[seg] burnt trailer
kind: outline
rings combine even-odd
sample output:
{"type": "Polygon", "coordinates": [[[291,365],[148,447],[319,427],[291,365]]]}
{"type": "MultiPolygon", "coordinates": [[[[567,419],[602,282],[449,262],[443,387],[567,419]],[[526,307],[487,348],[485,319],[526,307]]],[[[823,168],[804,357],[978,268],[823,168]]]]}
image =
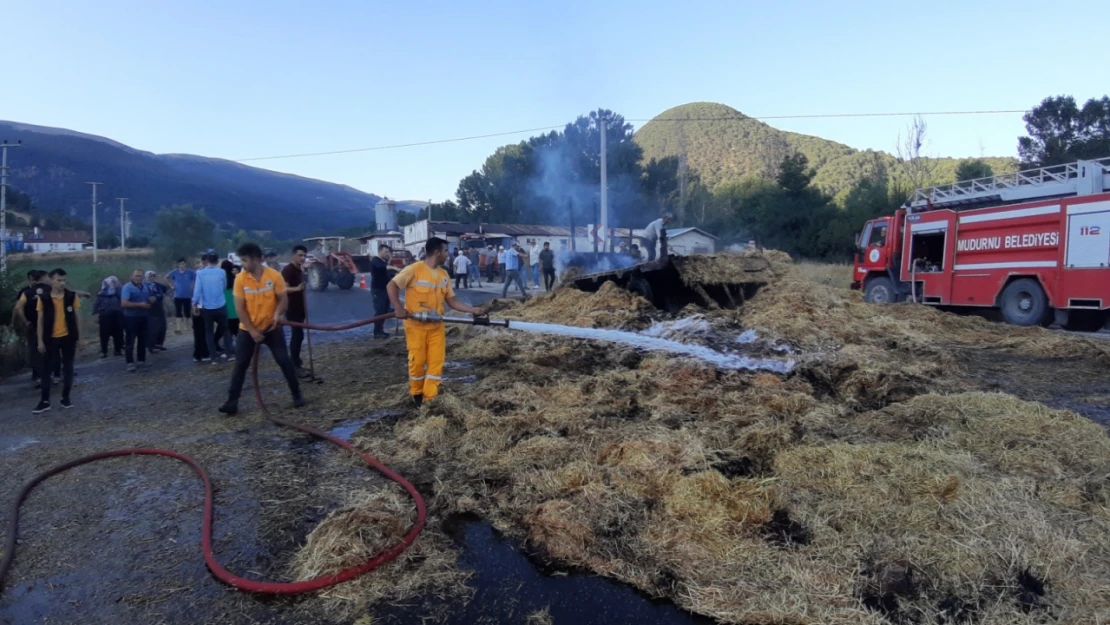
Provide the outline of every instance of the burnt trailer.
{"type": "Polygon", "coordinates": [[[583,273],[581,268],[605,265],[608,257],[627,255],[582,253],[573,255],[566,262],[562,282],[584,291],[595,292],[606,282],[613,282],[619,286],[646,299],[656,307],[674,314],[691,304],[707,309],[738,308],[774,277],[770,262],[760,254],[736,255],[667,255],[655,261],[637,263],[621,268],[583,273]]]}

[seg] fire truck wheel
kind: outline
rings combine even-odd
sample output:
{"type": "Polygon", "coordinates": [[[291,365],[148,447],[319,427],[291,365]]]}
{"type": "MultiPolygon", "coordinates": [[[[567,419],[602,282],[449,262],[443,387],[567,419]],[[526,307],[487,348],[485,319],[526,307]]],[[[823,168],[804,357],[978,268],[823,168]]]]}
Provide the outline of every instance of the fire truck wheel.
{"type": "Polygon", "coordinates": [[[864,295],[865,301],[869,303],[885,304],[896,302],[896,294],[893,282],[888,277],[876,277],[867,281],[865,288],[864,295]]]}
{"type": "Polygon", "coordinates": [[[1048,302],[1044,292],[1040,285],[1036,280],[1028,278],[1022,278],[1012,282],[1003,290],[1001,298],[1001,310],[1003,318],[1011,324],[1023,326],[1031,326],[1043,324],[1049,312],[1048,302]]]}

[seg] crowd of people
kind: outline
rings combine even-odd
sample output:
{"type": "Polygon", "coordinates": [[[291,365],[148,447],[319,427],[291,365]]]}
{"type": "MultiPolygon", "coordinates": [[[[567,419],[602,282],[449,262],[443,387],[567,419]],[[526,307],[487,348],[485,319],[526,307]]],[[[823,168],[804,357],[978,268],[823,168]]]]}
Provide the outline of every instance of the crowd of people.
{"type": "MultiPolygon", "coordinates": [[[[290,263],[277,272],[258,246],[248,242],[222,262],[215,253],[204,254],[192,268],[184,257],[163,277],[153,270],[135,269],[124,283],[116,276],[104,277],[91,309],[98,327],[100,358],[123,357],[130,374],[146,366],[148,357],[164,351],[171,317],[175,335],[192,331],[192,356],[195,363],[235,363],[225,403],[218,410],[226,415],[236,414],[247,369],[258,347],[265,344],[285,376],[296,407],[304,405],[298,381],[312,375],[304,369],[301,354],[305,333],[299,324],[307,322],[304,267],[308,250],[303,245],[294,246],[290,263]],[[291,327],[288,346],[284,326],[291,327]]],[[[371,264],[370,281],[375,317],[397,310],[397,319],[404,319],[410,358],[410,378],[415,402],[435,396],[441,374],[444,346],[442,324],[407,320],[422,304],[441,315],[447,307],[479,315],[484,311],[456,300],[449,281],[454,278],[456,288],[481,287],[483,280],[502,283],[502,297],[515,284],[524,296],[529,282],[538,288],[543,274],[545,290],[552,290],[555,280],[555,256],[548,243],[529,242],[527,251],[519,244],[498,248],[451,250],[443,239],[430,239],[419,261],[400,270],[391,264],[392,248],[382,244],[371,264]],[[408,292],[403,308],[397,298],[402,291],[408,292]],[[423,293],[434,283],[431,295],[423,293]]],[[[82,348],[80,315],[82,299],[93,299],[91,294],[69,288],[65,269],[34,270],[27,273],[28,284],[20,291],[13,322],[24,321],[33,384],[41,393],[34,415],[51,409],[51,386],[62,383],[60,407],[70,409],[75,357],[82,348]]],[[[375,324],[373,338],[386,338],[383,321],[375,324]]]]}
{"type": "Polygon", "coordinates": [[[303,328],[292,327],[291,349],[286,352],[284,331],[276,322],[279,317],[300,323],[306,320],[303,267],[308,250],[299,244],[292,251],[292,261],[279,273],[268,266],[258,245],[246,244],[237,251],[241,265],[211,253],[204,254],[192,268],[184,257],[163,278],[154,270],[135,269],[124,283],[116,276],[105,276],[96,295],[70,288],[65,269],[32,270],[27,273],[27,285],[19,291],[12,323],[24,325],[32,385],[40,391],[40,400],[32,412],[37,415],[51,409],[51,385],[62,384],[60,407],[70,408],[74,360],[83,347],[79,317],[82,299],[93,299],[92,314],[98,327],[100,358],[124,357],[127,372],[134,373],[147,364],[148,356],[164,351],[171,316],[175,335],[192,331],[192,356],[195,363],[237,361],[227,408],[234,405],[242,385],[244,350],[253,355],[254,342],[265,342],[282,367],[296,389],[295,380],[311,375],[302,367],[301,350],[304,338],[303,328]],[[268,307],[268,320],[256,315],[251,322],[242,316],[268,307]],[[243,329],[253,341],[239,340],[243,329]]]}
{"type": "MultiPolygon", "coordinates": [[[[473,247],[464,250],[455,248],[449,252],[449,261],[445,266],[450,278],[454,280],[455,288],[470,288],[474,285],[481,289],[483,279],[490,283],[503,283],[502,296],[506,296],[514,282],[525,297],[530,283],[536,288],[541,288],[540,280],[543,275],[543,288],[549,292],[555,287],[555,254],[546,241],[541,247],[536,240],[527,240],[527,250],[518,242],[508,247],[488,245],[485,249],[473,247]]],[[[425,260],[425,254],[421,253],[421,260],[425,260]]]]}

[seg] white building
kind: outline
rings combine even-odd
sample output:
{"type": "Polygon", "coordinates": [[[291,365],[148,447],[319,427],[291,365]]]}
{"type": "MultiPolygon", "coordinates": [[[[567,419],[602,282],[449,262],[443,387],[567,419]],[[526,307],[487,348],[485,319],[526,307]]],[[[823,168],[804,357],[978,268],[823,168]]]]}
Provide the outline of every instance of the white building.
{"type": "Polygon", "coordinates": [[[369,233],[362,235],[359,239],[361,245],[359,254],[367,256],[376,256],[380,245],[384,244],[389,246],[392,250],[400,250],[404,248],[404,241],[403,234],[399,231],[394,230],[381,232],[383,231],[369,233]]]}
{"type": "Polygon", "coordinates": [[[92,244],[86,231],[42,231],[36,227],[30,232],[25,233],[23,237],[24,246],[34,253],[49,253],[76,252],[84,250],[87,245],[92,244]]]}
{"type": "Polygon", "coordinates": [[[715,252],[717,237],[695,227],[667,229],[668,251],[679,255],[702,254],[711,254],[715,252]]]}

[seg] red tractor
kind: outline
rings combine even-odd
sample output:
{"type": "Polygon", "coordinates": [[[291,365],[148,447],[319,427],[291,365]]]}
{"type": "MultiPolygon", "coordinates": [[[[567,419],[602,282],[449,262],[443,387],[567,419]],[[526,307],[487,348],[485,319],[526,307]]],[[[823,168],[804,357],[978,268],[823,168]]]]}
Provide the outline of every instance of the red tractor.
{"type": "Polygon", "coordinates": [[[358,273],[368,272],[370,259],[365,256],[353,255],[348,252],[342,251],[342,242],[345,237],[316,237],[304,240],[308,242],[319,241],[325,256],[310,255],[306,260],[305,269],[305,279],[309,289],[316,291],[323,291],[327,289],[329,284],[334,284],[341,290],[350,290],[355,284],[358,273]],[[335,241],[336,252],[329,251],[328,241],[335,241]]]}

